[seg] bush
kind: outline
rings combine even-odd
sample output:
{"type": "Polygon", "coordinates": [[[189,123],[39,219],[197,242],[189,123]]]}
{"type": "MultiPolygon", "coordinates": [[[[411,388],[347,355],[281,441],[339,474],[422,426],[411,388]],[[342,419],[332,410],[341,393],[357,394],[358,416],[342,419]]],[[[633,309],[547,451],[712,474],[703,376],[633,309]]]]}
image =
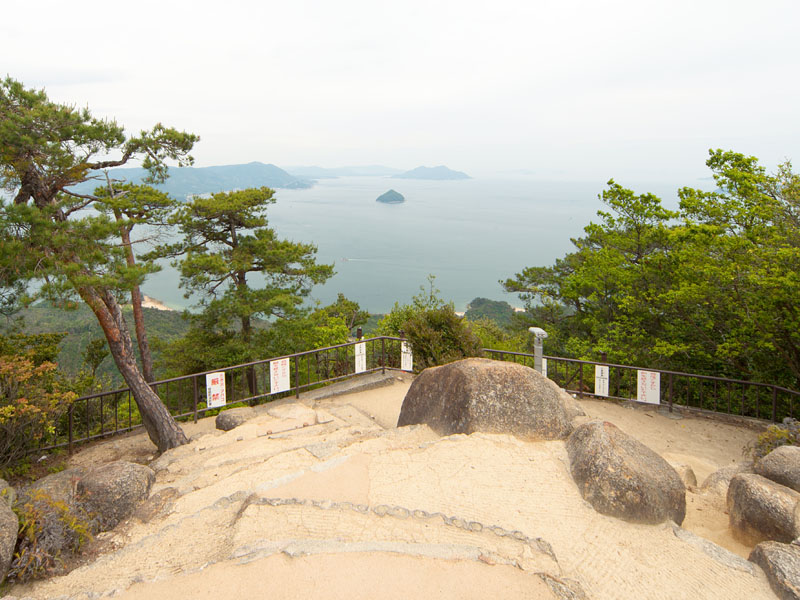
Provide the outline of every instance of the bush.
{"type": "Polygon", "coordinates": [[[64,568],[64,559],[78,552],[85,543],[91,540],[94,524],[89,515],[63,502],[54,500],[45,491],[34,489],[14,504],[13,509],[19,518],[20,526],[16,549],[7,577],[9,581],[24,581],[53,574],[64,568]]]}
{"type": "Polygon", "coordinates": [[[800,445],[800,423],[795,419],[786,417],[781,425],[770,425],[765,432],[759,434],[754,444],[745,446],[744,454],[752,456],[753,460],[757,460],[768,454],[777,447],[785,445],[800,445]]]}
{"type": "Polygon", "coordinates": [[[40,445],[45,440],[55,435],[56,424],[77,396],[74,392],[69,391],[57,371],[57,366],[48,360],[51,353],[42,346],[48,346],[52,341],[49,336],[0,336],[0,468],[5,468],[27,455],[30,450],[40,445]]]}
{"type": "Polygon", "coordinates": [[[467,357],[482,356],[482,347],[480,339],[473,333],[467,322],[456,314],[451,304],[442,308],[425,310],[415,313],[404,325],[405,332],[413,351],[415,370],[419,371],[428,367],[444,364],[467,357]]]}

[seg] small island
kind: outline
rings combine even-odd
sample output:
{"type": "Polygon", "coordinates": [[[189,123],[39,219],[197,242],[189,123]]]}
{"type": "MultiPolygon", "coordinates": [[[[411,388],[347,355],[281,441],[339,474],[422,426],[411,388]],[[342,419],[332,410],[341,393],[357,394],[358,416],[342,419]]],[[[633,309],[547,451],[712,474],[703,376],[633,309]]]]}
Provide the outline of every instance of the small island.
{"type": "Polygon", "coordinates": [[[470,176],[463,172],[452,170],[445,166],[441,165],[436,167],[426,167],[422,166],[400,174],[393,175],[392,178],[413,179],[442,180],[455,180],[470,179],[470,176]]]}
{"type": "Polygon", "coordinates": [[[406,200],[403,195],[392,189],[391,189],[380,196],[375,201],[388,204],[397,204],[402,203],[406,200]]]}

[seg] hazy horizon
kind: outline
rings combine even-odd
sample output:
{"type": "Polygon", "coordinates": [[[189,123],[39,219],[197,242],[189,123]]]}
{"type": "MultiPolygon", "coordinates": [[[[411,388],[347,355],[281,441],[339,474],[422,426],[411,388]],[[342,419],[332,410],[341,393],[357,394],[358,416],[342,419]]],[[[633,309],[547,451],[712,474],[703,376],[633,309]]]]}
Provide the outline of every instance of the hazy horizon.
{"type": "Polygon", "coordinates": [[[283,165],[386,165],[405,170],[422,165],[444,165],[477,177],[521,173],[543,179],[692,181],[709,175],[704,165],[709,147],[730,149],[757,156],[770,169],[785,159],[800,156],[800,124],[796,118],[800,83],[794,75],[800,51],[800,36],[796,35],[800,4],[789,0],[644,3],[631,0],[604,2],[427,2],[412,0],[400,5],[362,0],[301,2],[164,3],[145,0],[130,6],[87,0],[79,7],[50,0],[38,2],[5,1],[0,26],[1,75],[9,75],[29,87],[44,88],[54,101],[89,107],[95,115],[115,119],[132,133],[160,122],[201,135],[194,153],[197,167],[257,161],[283,165]]]}

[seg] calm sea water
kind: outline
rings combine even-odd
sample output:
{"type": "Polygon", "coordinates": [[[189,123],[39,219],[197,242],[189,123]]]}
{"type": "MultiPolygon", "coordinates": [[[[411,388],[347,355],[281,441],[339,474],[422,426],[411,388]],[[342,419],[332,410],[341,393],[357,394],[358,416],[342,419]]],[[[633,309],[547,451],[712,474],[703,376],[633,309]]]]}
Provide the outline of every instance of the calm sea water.
{"type": "MultiPolygon", "coordinates": [[[[454,302],[457,310],[463,310],[474,297],[486,297],[521,304],[515,295],[506,295],[498,281],[512,276],[526,266],[549,265],[572,249],[570,238],[579,236],[603,206],[596,196],[605,188],[605,182],[542,182],[531,178],[477,179],[458,181],[429,181],[393,179],[380,177],[345,177],[320,181],[310,190],[277,190],[277,202],[268,209],[270,224],[282,238],[317,244],[319,261],[335,265],[336,276],[313,290],[313,299],[328,304],[341,292],[374,314],[389,311],[395,301],[407,302],[432,273],[443,298],[454,302]],[[403,204],[389,205],[376,202],[376,198],[391,188],[407,198],[403,204]]],[[[184,299],[175,270],[168,268],[145,281],[144,292],[174,308],[190,307],[193,301],[184,299]]],[[[620,182],[639,193],[651,192],[661,196],[667,207],[675,207],[677,184],[620,182]]]]}

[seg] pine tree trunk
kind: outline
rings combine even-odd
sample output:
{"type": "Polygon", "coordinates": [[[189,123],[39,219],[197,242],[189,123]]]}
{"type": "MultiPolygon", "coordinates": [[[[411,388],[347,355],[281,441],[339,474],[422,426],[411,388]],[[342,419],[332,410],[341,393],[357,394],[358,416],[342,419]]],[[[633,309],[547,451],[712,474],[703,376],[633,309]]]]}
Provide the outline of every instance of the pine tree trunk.
{"type": "MultiPolygon", "coordinates": [[[[142,304],[142,295],[138,285],[134,285],[131,291],[131,297],[134,321],[137,343],[141,360],[143,374],[145,381],[149,383],[154,381],[152,356],[150,351],[145,328],[142,304]]],[[[121,233],[123,244],[125,248],[127,265],[132,267],[135,266],[135,260],[130,239],[130,230],[123,227],[121,233]]],[[[117,221],[122,218],[117,212],[117,221]]]]}
{"type": "Polygon", "coordinates": [[[96,316],[109,344],[110,351],[119,370],[129,387],[142,417],[143,424],[149,436],[160,452],[188,443],[188,439],[173,418],[164,404],[147,383],[138,368],[133,351],[132,340],[119,303],[109,290],[90,287],[77,287],[81,297],[89,306],[96,316]]]}

